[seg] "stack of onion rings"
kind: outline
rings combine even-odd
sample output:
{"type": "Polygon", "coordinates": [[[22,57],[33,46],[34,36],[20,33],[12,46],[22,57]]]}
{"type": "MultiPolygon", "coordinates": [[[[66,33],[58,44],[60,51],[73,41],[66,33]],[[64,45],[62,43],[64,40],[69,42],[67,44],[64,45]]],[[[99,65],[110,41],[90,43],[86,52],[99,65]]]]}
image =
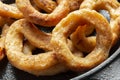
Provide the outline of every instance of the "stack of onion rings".
{"type": "Polygon", "coordinates": [[[0,27],[3,28],[0,40],[0,60],[4,59],[5,54],[10,63],[15,67],[19,69],[27,72],[37,76],[47,76],[56,75],[56,74],[70,70],[78,72],[83,72],[93,68],[101,63],[108,58],[110,49],[111,49],[118,40],[120,35],[120,4],[115,0],[110,0],[112,1],[106,0],[53,0],[17,0],[12,4],[6,4],[0,1],[0,27]],[[100,10],[106,10],[109,12],[110,16],[110,24],[105,17],[98,12],[100,10]],[[46,28],[51,27],[53,28],[52,32],[49,33],[45,32],[38,28],[38,27],[42,28],[42,27],[46,28]],[[95,35],[90,35],[95,31],[96,31],[95,35]],[[39,50],[43,51],[44,52],[39,52],[39,50]]]}

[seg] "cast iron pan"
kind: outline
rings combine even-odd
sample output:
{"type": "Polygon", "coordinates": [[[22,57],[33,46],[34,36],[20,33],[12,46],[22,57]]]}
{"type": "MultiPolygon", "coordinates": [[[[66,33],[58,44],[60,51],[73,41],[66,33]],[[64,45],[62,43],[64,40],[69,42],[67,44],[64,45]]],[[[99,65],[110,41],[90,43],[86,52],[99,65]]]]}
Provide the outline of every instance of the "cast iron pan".
{"type": "MultiPolygon", "coordinates": [[[[0,62],[0,80],[83,80],[95,73],[102,69],[110,63],[119,55],[120,51],[119,44],[120,46],[120,41],[118,41],[114,47],[111,48],[113,49],[111,49],[109,58],[102,63],[96,67],[90,70],[89,71],[82,74],[81,74],[74,72],[70,71],[63,73],[53,76],[41,76],[37,77],[26,72],[20,70],[12,66],[7,59],[7,57],[5,58],[1,61],[0,62]]],[[[110,17],[108,16],[110,15],[105,12],[107,11],[101,10],[100,13],[102,13],[108,20],[109,22],[110,17]]],[[[3,1],[3,2],[8,4],[14,2],[14,0],[0,0],[3,1]]],[[[52,30],[53,29],[42,28],[43,30],[48,32],[52,30]]]]}

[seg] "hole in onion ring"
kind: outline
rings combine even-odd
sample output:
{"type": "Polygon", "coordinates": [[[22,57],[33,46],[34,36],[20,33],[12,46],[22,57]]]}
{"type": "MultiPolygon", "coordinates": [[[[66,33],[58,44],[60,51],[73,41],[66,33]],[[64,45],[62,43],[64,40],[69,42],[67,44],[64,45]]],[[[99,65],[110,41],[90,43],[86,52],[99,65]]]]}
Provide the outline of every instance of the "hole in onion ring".
{"type": "Polygon", "coordinates": [[[33,56],[34,55],[42,53],[46,53],[45,52],[43,49],[35,48],[32,52],[33,56]]]}
{"type": "Polygon", "coordinates": [[[24,42],[23,43],[24,47],[23,45],[23,51],[25,54],[36,55],[41,53],[45,53],[46,51],[43,49],[38,48],[34,46],[26,39],[22,41],[24,42]]]}
{"type": "Polygon", "coordinates": [[[44,32],[51,33],[54,28],[55,27],[45,27],[38,25],[35,24],[36,27],[37,25],[37,28],[44,32]]]}

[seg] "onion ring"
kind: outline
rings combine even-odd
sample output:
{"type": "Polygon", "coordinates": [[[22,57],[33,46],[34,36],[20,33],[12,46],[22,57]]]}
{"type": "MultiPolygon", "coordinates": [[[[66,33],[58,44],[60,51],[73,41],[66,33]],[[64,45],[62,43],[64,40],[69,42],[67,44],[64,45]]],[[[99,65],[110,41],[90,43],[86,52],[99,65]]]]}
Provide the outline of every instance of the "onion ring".
{"type": "Polygon", "coordinates": [[[120,3],[116,0],[84,0],[80,7],[80,9],[89,9],[98,11],[99,10],[103,10],[101,9],[106,10],[109,12],[111,20],[110,18],[110,25],[112,29],[111,28],[113,35],[113,39],[112,43],[113,45],[118,41],[120,33],[119,30],[120,32],[120,25],[119,27],[120,17],[120,3]]]}
{"type": "Polygon", "coordinates": [[[62,62],[71,69],[71,70],[80,72],[88,70],[98,65],[102,62],[108,57],[110,48],[111,48],[112,40],[112,34],[110,26],[107,20],[100,14],[93,10],[85,9],[80,9],[82,10],[75,11],[70,13],[67,17],[60,21],[60,23],[56,25],[56,26],[52,32],[52,36],[51,43],[55,49],[58,53],[55,54],[59,61],[62,62]],[[66,42],[67,38],[68,37],[69,37],[72,32],[80,25],[84,25],[84,24],[88,23],[88,22],[94,25],[97,33],[96,40],[96,46],[93,51],[86,56],[87,57],[82,58],[78,58],[74,56],[67,46],[66,42]]]}
{"type": "Polygon", "coordinates": [[[46,52],[43,54],[31,55],[27,55],[22,52],[23,50],[22,51],[23,47],[22,42],[23,38],[23,34],[21,33],[22,27],[23,25],[24,27],[25,20],[23,19],[19,19],[21,20],[18,20],[11,25],[7,34],[6,37],[5,43],[6,45],[5,44],[6,54],[8,59],[12,65],[19,69],[35,75],[37,76],[40,75],[54,75],[59,73],[62,72],[66,71],[66,67],[62,66],[64,65],[60,66],[62,64],[59,64],[55,58],[53,53],[55,53],[54,51],[50,51],[46,52]]]}
{"type": "Polygon", "coordinates": [[[17,19],[23,18],[23,14],[17,9],[18,8],[10,5],[5,4],[0,1],[0,15],[3,16],[17,19]]]}
{"type": "Polygon", "coordinates": [[[16,3],[19,9],[23,14],[24,16],[27,20],[36,24],[39,24],[40,25],[49,27],[54,26],[63,18],[68,14],[70,10],[69,9],[68,1],[66,0],[61,0],[60,4],[58,5],[52,13],[48,14],[41,13],[34,8],[32,6],[30,3],[30,1],[28,0],[20,1],[22,0],[16,0],[16,3]]]}

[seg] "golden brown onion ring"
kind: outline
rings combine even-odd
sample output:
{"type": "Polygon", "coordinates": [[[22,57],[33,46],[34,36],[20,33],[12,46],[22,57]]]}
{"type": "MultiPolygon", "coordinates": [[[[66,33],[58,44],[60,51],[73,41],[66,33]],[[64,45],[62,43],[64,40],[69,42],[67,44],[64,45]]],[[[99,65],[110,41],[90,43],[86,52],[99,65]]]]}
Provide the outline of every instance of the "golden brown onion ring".
{"type": "Polygon", "coordinates": [[[41,13],[34,8],[33,7],[30,3],[30,1],[28,0],[22,0],[24,1],[20,0],[16,0],[16,3],[19,9],[23,14],[24,16],[27,20],[36,24],[39,24],[40,25],[49,27],[54,26],[63,18],[69,13],[69,9],[68,0],[61,0],[61,2],[59,4],[52,13],[49,14],[41,13]]]}
{"type": "Polygon", "coordinates": [[[112,43],[113,45],[118,41],[120,33],[120,28],[119,24],[120,20],[120,3],[116,0],[84,0],[80,7],[80,9],[89,9],[98,11],[99,10],[107,10],[109,12],[110,16],[110,24],[113,35],[113,39],[112,43]]]}
{"type": "Polygon", "coordinates": [[[22,19],[20,20],[19,20],[13,23],[10,27],[8,32],[6,36],[5,44],[6,44],[5,46],[6,50],[6,54],[8,59],[12,65],[19,69],[30,73],[38,76],[39,75],[54,75],[58,73],[66,71],[66,67],[62,66],[64,65],[59,64],[55,58],[53,53],[56,53],[52,50],[44,53],[45,54],[40,53],[42,54],[32,55],[27,55],[22,52],[23,50],[23,43],[22,45],[23,39],[23,34],[21,33],[22,27],[26,21],[27,20],[22,19]]]}
{"type": "Polygon", "coordinates": [[[3,16],[17,19],[23,18],[23,14],[17,9],[18,8],[10,5],[5,4],[0,1],[0,15],[3,16]]]}
{"type": "Polygon", "coordinates": [[[59,59],[58,60],[62,62],[66,65],[72,70],[77,71],[85,71],[90,69],[98,65],[102,62],[108,57],[110,48],[111,48],[112,36],[112,34],[110,26],[107,20],[100,14],[93,10],[85,9],[80,9],[82,10],[75,11],[69,14],[67,17],[60,21],[60,22],[54,29],[52,33],[52,36],[51,43],[54,47],[56,52],[59,52],[55,54],[57,55],[55,56],[59,59]],[[73,33],[79,25],[83,25],[88,23],[88,22],[94,25],[97,33],[96,40],[96,46],[92,52],[87,55],[87,56],[83,58],[79,58],[75,57],[69,49],[66,43],[67,39],[67,37],[69,37],[71,33],[73,33]]]}

